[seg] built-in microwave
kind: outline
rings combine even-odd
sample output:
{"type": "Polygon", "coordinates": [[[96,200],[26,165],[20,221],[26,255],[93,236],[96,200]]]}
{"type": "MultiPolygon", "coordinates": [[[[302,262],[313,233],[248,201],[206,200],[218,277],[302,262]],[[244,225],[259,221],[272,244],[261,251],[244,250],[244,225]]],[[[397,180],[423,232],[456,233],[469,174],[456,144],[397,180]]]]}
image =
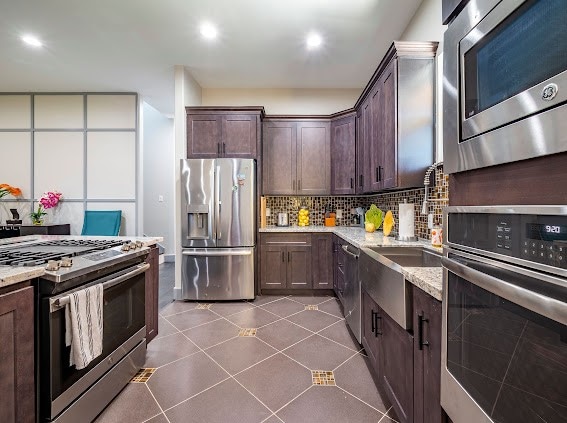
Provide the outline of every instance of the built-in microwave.
{"type": "Polygon", "coordinates": [[[445,37],[443,94],[444,122],[444,172],[452,173],[532,158],[567,151],[567,0],[476,0],[469,3],[446,30],[445,37]]]}

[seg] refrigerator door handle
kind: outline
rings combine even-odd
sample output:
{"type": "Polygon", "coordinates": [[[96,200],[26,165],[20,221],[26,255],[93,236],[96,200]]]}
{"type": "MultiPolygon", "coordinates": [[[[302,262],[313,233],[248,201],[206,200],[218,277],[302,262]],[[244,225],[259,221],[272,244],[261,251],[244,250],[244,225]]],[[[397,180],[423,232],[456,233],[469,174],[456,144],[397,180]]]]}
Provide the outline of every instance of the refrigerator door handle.
{"type": "Polygon", "coordinates": [[[249,256],[253,254],[253,251],[250,249],[233,249],[229,250],[223,249],[216,250],[212,249],[207,249],[206,251],[194,250],[183,250],[181,255],[190,256],[249,256]]]}
{"type": "Polygon", "coordinates": [[[217,240],[221,240],[221,226],[220,222],[221,222],[220,218],[221,210],[221,194],[220,171],[221,167],[217,165],[216,169],[215,182],[216,186],[215,189],[215,197],[216,195],[215,202],[216,207],[215,216],[215,223],[217,234],[217,240]]]}

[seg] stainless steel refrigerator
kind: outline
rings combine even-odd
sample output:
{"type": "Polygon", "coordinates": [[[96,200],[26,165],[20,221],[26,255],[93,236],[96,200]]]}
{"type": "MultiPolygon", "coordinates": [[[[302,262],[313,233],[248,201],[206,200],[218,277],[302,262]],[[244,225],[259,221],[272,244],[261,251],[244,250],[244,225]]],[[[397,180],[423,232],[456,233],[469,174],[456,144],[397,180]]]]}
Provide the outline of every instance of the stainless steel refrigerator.
{"type": "Polygon", "coordinates": [[[195,159],[181,160],[182,208],[182,300],[221,300],[254,299],[254,270],[256,219],[256,162],[251,159],[195,159]]]}

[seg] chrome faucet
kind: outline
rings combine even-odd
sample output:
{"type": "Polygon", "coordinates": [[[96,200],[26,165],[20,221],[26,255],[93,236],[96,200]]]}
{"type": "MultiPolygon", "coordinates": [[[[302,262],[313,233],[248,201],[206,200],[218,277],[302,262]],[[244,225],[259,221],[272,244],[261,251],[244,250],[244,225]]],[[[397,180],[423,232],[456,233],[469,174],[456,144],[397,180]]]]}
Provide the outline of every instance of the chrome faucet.
{"type": "MultiPolygon", "coordinates": [[[[439,161],[431,165],[426,171],[424,179],[425,195],[421,213],[424,215],[428,215],[428,201],[429,193],[430,177],[432,172],[438,167],[443,165],[443,161],[439,161]]],[[[434,200],[429,200],[432,201],[436,201],[434,200]]]]}

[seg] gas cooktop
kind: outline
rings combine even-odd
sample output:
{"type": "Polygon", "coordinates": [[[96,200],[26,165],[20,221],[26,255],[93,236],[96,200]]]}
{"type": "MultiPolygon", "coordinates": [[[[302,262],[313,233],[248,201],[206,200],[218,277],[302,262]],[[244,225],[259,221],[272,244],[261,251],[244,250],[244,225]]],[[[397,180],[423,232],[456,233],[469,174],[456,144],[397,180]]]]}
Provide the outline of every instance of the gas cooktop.
{"type": "Polygon", "coordinates": [[[44,266],[46,271],[42,278],[55,282],[67,281],[129,260],[148,253],[149,247],[144,247],[141,241],[132,242],[122,239],[62,239],[56,240],[23,242],[16,245],[7,245],[0,248],[0,266],[44,266]]]}

